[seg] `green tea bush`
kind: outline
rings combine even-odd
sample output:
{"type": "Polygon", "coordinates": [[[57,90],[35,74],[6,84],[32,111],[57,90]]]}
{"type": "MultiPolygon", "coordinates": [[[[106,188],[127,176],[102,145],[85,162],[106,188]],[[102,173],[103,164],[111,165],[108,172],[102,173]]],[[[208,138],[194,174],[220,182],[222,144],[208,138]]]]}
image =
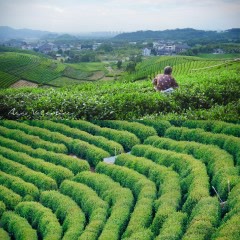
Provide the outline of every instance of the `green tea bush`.
{"type": "Polygon", "coordinates": [[[16,205],[22,201],[22,197],[13,191],[9,189],[2,185],[0,185],[0,193],[1,191],[0,197],[0,201],[1,201],[5,204],[7,209],[12,210],[14,209],[16,205]]]}
{"type": "Polygon", "coordinates": [[[187,227],[187,229],[182,239],[184,240],[193,239],[205,240],[206,239],[211,239],[212,234],[215,232],[216,228],[219,224],[220,220],[220,205],[217,198],[208,197],[200,200],[193,210],[190,216],[189,223],[187,227]]]}
{"type": "Polygon", "coordinates": [[[139,232],[134,233],[129,237],[123,238],[123,240],[152,240],[153,238],[153,233],[149,230],[151,229],[147,229],[143,230],[139,232]]]}
{"type": "Polygon", "coordinates": [[[160,136],[164,136],[166,130],[170,127],[171,127],[171,125],[169,121],[163,120],[148,119],[144,119],[142,120],[138,120],[138,122],[148,126],[154,127],[153,128],[158,132],[156,133],[160,136]]]}
{"type": "Polygon", "coordinates": [[[0,228],[0,239],[3,240],[11,240],[11,239],[8,233],[2,228],[0,228]]]}
{"type": "Polygon", "coordinates": [[[167,240],[165,239],[174,240],[180,240],[182,237],[186,227],[187,218],[187,214],[185,213],[179,212],[175,212],[177,213],[173,213],[167,218],[162,227],[160,233],[156,238],[156,240],[167,240]]]}
{"type": "Polygon", "coordinates": [[[31,198],[36,200],[39,196],[39,191],[37,187],[31,183],[26,182],[20,178],[18,177],[13,176],[4,172],[0,171],[0,184],[12,190],[24,198],[26,197],[27,199],[31,198]]]}
{"type": "MultiPolygon", "coordinates": [[[[98,162],[103,160],[103,158],[110,156],[106,151],[88,143],[80,140],[71,138],[57,132],[52,132],[46,129],[34,126],[30,126],[24,123],[19,123],[13,122],[14,126],[16,124],[19,128],[23,129],[29,133],[39,136],[47,141],[58,143],[65,144],[63,145],[68,147],[68,152],[75,154],[78,156],[88,160],[91,165],[97,164],[98,162]]],[[[34,124],[38,125],[39,124],[40,126],[40,122],[36,121],[30,121],[26,122],[26,123],[34,125],[34,124]]],[[[9,121],[4,122],[4,124],[10,125],[12,123],[9,121]]]]}
{"type": "Polygon", "coordinates": [[[39,127],[45,128],[51,131],[56,132],[60,132],[65,135],[74,139],[78,139],[87,142],[96,146],[103,149],[113,155],[116,153],[120,153],[124,151],[122,146],[119,143],[111,141],[103,137],[98,136],[94,136],[88,133],[75,128],[75,129],[61,123],[48,121],[34,121],[31,123],[39,127]]]}
{"type": "Polygon", "coordinates": [[[109,218],[108,219],[98,240],[105,240],[111,238],[111,240],[118,240],[123,233],[130,218],[131,209],[133,208],[133,201],[134,201],[132,193],[129,189],[121,187],[119,183],[114,182],[111,178],[105,175],[96,173],[88,172],[83,172],[75,176],[73,180],[87,185],[96,191],[103,200],[107,201],[109,205],[112,204],[109,218]]]}
{"type": "Polygon", "coordinates": [[[86,217],[89,221],[82,234],[79,239],[83,240],[88,239],[98,239],[99,236],[106,222],[107,217],[108,213],[108,204],[104,201],[98,197],[97,193],[90,188],[83,184],[67,180],[65,180],[60,187],[60,192],[72,198],[81,208],[86,215],[86,217]]]}
{"type": "Polygon", "coordinates": [[[3,201],[0,201],[0,217],[1,217],[3,213],[6,209],[6,206],[3,201]]]}
{"type": "Polygon", "coordinates": [[[156,211],[151,228],[155,235],[157,235],[162,225],[168,216],[169,215],[174,212],[179,208],[181,200],[181,196],[180,181],[178,174],[170,169],[163,166],[158,165],[155,163],[145,158],[133,156],[128,154],[122,154],[116,158],[115,164],[133,169],[138,172],[146,176],[147,178],[156,183],[156,185],[159,190],[158,194],[158,198],[155,202],[155,209],[156,211]]]}
{"type": "MultiPolygon", "coordinates": [[[[5,137],[8,138],[13,139],[22,143],[30,146],[33,148],[43,148],[47,150],[62,153],[66,153],[67,151],[66,147],[62,144],[49,143],[48,141],[45,141],[40,138],[37,136],[35,136],[29,135],[19,130],[11,129],[4,127],[0,126],[0,134],[5,137]]],[[[2,121],[1,124],[5,121],[2,121]]]]}
{"type": "Polygon", "coordinates": [[[62,226],[63,230],[63,235],[62,239],[65,240],[77,240],[80,235],[82,234],[86,221],[85,216],[83,212],[79,207],[76,202],[74,202],[71,198],[60,193],[56,191],[45,191],[41,193],[40,203],[44,206],[51,209],[56,215],[60,222],[62,226]]]}
{"type": "Polygon", "coordinates": [[[240,125],[221,121],[199,120],[187,120],[189,121],[184,121],[182,125],[183,127],[194,128],[202,128],[206,131],[209,131],[215,133],[221,133],[234,136],[236,137],[240,137],[240,125]]]}
{"type": "MultiPolygon", "coordinates": [[[[56,151],[53,149],[46,148],[43,146],[37,146],[33,148],[42,148],[49,151],[52,151],[60,153],[68,153],[68,150],[66,145],[64,144],[71,142],[72,139],[67,137],[62,134],[54,132],[52,132],[46,129],[35,126],[31,126],[27,124],[34,124],[34,121],[16,122],[18,121],[1,121],[0,123],[6,127],[10,129],[17,129],[16,131],[20,130],[24,132],[27,136],[31,136],[41,140],[41,141],[46,142],[51,146],[52,145],[60,146],[64,148],[64,151],[56,151]]],[[[34,147],[30,144],[28,144],[23,141],[13,138],[16,140],[22,143],[34,147]]]]}
{"type": "Polygon", "coordinates": [[[239,215],[240,213],[240,184],[238,183],[237,185],[233,187],[229,194],[229,196],[227,200],[227,205],[228,211],[226,215],[224,216],[223,221],[223,222],[227,222],[231,217],[235,215],[239,215]]]}
{"type": "Polygon", "coordinates": [[[68,179],[74,176],[72,172],[68,169],[65,168],[61,166],[58,166],[54,164],[47,162],[46,162],[42,160],[43,159],[33,158],[28,155],[24,153],[16,152],[10,149],[3,147],[0,146],[0,150],[2,155],[7,158],[15,162],[25,165],[30,168],[36,171],[42,172],[44,173],[55,180],[59,185],[63,180],[68,179]]]}
{"type": "Polygon", "coordinates": [[[48,190],[57,189],[57,182],[48,176],[40,172],[35,171],[23,165],[5,158],[1,155],[0,156],[0,170],[4,172],[18,177],[23,179],[24,181],[29,182],[35,185],[40,190],[48,190]]]}
{"type": "Polygon", "coordinates": [[[132,170],[125,167],[103,163],[99,163],[97,166],[96,171],[103,174],[110,176],[113,180],[119,182],[123,186],[131,189],[136,199],[136,203],[128,225],[126,230],[123,235],[123,237],[130,237],[134,233],[142,231],[149,227],[152,221],[153,207],[153,203],[156,197],[156,188],[155,184],[144,176],[132,170]]]}
{"type": "Polygon", "coordinates": [[[105,158],[110,157],[110,154],[102,149],[83,141],[77,140],[73,140],[71,143],[71,147],[70,151],[74,153],[82,158],[87,160],[91,166],[95,166],[105,158]]]}
{"type": "Polygon", "coordinates": [[[202,162],[206,164],[208,173],[211,179],[211,184],[215,187],[222,198],[227,199],[228,191],[228,180],[232,186],[236,185],[239,181],[237,168],[234,167],[234,162],[233,158],[230,154],[216,146],[212,145],[207,145],[195,142],[181,141],[176,141],[172,139],[166,138],[150,137],[144,141],[145,144],[149,144],[155,147],[162,149],[172,150],[178,152],[186,153],[192,155],[197,159],[201,160],[202,162]]]}
{"type": "Polygon", "coordinates": [[[229,219],[229,220],[224,223],[218,228],[216,232],[213,236],[213,239],[216,240],[236,240],[240,239],[240,215],[238,214],[234,215],[229,219]]]}
{"type": "Polygon", "coordinates": [[[194,206],[204,197],[209,196],[209,184],[208,180],[209,180],[204,164],[194,158],[190,156],[185,154],[181,154],[171,151],[166,150],[162,150],[155,148],[150,145],[137,145],[133,147],[131,152],[133,155],[146,157],[161,165],[164,165],[168,167],[172,166],[174,170],[178,172],[181,178],[181,187],[184,195],[183,200],[185,201],[183,205],[183,211],[189,214],[194,206]]]}
{"type": "Polygon", "coordinates": [[[47,162],[50,162],[54,164],[62,166],[69,169],[70,170],[75,174],[79,173],[77,172],[85,171],[90,169],[90,167],[87,161],[81,159],[77,159],[71,156],[66,155],[61,153],[57,153],[43,149],[40,148],[34,149],[29,146],[25,145],[14,140],[13,140],[0,136],[0,145],[11,149],[18,152],[23,152],[29,155],[34,158],[39,158],[43,159],[47,162]]]}
{"type": "Polygon", "coordinates": [[[96,123],[103,127],[107,127],[119,130],[125,130],[130,132],[136,135],[141,141],[142,142],[148,137],[153,135],[157,135],[157,133],[155,129],[153,127],[147,126],[143,124],[135,122],[120,121],[114,120],[106,120],[102,121],[96,121],[96,123]]]}
{"type": "Polygon", "coordinates": [[[206,144],[211,144],[216,145],[233,155],[237,163],[238,159],[240,146],[240,139],[236,137],[230,136],[228,136],[224,134],[216,134],[203,131],[205,130],[199,129],[194,129],[182,128],[172,127],[166,130],[165,136],[176,140],[181,140],[194,141],[206,144]]]}
{"type": "Polygon", "coordinates": [[[60,225],[56,216],[50,209],[45,207],[39,203],[37,202],[21,202],[23,203],[19,203],[16,207],[15,212],[28,221],[35,230],[36,228],[38,233],[42,239],[51,240],[60,240],[62,236],[62,228],[60,225]]]}
{"type": "Polygon", "coordinates": [[[26,219],[15,213],[10,211],[6,211],[3,215],[0,222],[3,227],[10,235],[14,237],[14,239],[20,239],[33,240],[37,240],[38,238],[36,230],[31,227],[33,226],[30,225],[26,219]]]}
{"type": "Polygon", "coordinates": [[[132,147],[136,144],[140,143],[140,141],[136,136],[136,135],[127,131],[118,130],[109,128],[104,128],[89,122],[81,120],[63,120],[63,123],[73,128],[77,128],[90,133],[94,135],[101,136],[114,141],[117,142],[122,145],[125,151],[130,151],[132,147]]]}

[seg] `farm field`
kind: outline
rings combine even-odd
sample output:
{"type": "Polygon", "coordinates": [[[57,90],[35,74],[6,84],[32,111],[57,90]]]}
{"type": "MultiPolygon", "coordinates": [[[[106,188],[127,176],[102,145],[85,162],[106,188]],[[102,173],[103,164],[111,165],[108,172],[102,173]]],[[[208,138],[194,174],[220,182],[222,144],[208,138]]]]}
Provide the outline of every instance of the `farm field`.
{"type": "Polygon", "coordinates": [[[240,121],[240,104],[239,100],[240,92],[240,63],[238,60],[224,61],[201,60],[187,57],[165,57],[160,65],[152,61],[161,61],[157,58],[144,62],[139,65],[139,77],[142,73],[146,79],[138,80],[131,78],[137,76],[137,72],[131,75],[122,76],[122,80],[108,81],[103,81],[83,83],[76,86],[72,85],[68,78],[59,78],[53,81],[60,81],[67,86],[60,88],[36,89],[29,88],[19,89],[6,89],[0,90],[0,119],[78,119],[93,120],[120,119],[124,120],[143,119],[156,119],[156,118],[168,120],[175,119],[185,120],[186,119],[195,119],[235,121],[240,121]],[[172,95],[165,95],[155,91],[153,88],[151,79],[157,74],[163,71],[162,67],[169,64],[173,66],[173,74],[180,86],[172,95]]]}
{"type": "Polygon", "coordinates": [[[82,81],[92,81],[99,80],[99,78],[104,76],[108,72],[103,63],[91,63],[69,64],[64,64],[59,62],[55,60],[48,59],[41,56],[34,55],[25,53],[9,52],[0,52],[0,88],[7,88],[9,87],[20,79],[25,80],[41,85],[45,84],[50,85],[57,86],[57,87],[66,85],[66,78],[69,79],[68,84],[73,85],[82,83],[82,81]],[[61,80],[64,78],[63,82],[61,80]]]}
{"type": "Polygon", "coordinates": [[[199,120],[170,121],[145,119],[136,121],[108,120],[104,121],[64,120],[59,121],[41,120],[28,120],[22,121],[4,120],[0,121],[0,239],[33,239],[106,240],[132,239],[145,240],[192,240],[240,240],[240,125],[223,121],[199,120]]]}

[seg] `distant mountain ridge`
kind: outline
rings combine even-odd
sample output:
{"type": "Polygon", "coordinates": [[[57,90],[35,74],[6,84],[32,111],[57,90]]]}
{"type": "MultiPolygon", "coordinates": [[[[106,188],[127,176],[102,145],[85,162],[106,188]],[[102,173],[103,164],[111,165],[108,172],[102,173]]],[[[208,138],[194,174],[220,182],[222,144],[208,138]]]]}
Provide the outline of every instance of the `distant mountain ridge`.
{"type": "Polygon", "coordinates": [[[127,33],[123,33],[116,36],[115,39],[124,40],[130,40],[134,41],[141,40],[153,39],[170,40],[183,40],[202,39],[206,38],[211,39],[228,39],[228,38],[240,40],[240,28],[235,28],[224,31],[219,32],[217,31],[210,31],[198,30],[190,28],[185,28],[183,29],[166,30],[160,31],[153,31],[149,30],[145,31],[140,31],[127,33]]]}
{"type": "Polygon", "coordinates": [[[37,30],[27,29],[16,29],[6,26],[0,26],[0,39],[6,40],[11,39],[19,39],[36,38],[40,38],[48,34],[50,34],[50,32],[46,31],[37,30]]]}

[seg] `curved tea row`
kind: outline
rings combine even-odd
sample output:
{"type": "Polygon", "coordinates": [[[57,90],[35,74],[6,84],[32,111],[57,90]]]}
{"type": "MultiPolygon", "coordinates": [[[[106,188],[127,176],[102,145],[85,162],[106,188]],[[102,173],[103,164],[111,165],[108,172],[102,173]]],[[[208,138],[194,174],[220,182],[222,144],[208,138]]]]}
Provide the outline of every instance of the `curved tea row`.
{"type": "Polygon", "coordinates": [[[55,121],[0,121],[0,239],[7,239],[81,239],[137,239],[142,240],[187,239],[240,239],[240,187],[239,166],[240,152],[239,125],[221,122],[196,121],[174,122],[145,120],[136,122],[118,121],[97,121],[92,123],[81,120],[55,121]],[[114,160],[114,164],[104,161],[110,157],[114,160]]]}

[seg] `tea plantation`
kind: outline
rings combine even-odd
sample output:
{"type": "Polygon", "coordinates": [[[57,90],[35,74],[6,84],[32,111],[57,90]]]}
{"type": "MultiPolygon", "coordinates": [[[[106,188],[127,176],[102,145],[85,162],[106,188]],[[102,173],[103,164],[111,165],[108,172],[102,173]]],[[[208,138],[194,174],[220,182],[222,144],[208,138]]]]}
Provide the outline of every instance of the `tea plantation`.
{"type": "Polygon", "coordinates": [[[28,120],[22,121],[4,120],[0,121],[0,239],[32,240],[37,239],[58,240],[56,239],[75,240],[89,239],[114,240],[124,239],[153,240],[240,240],[240,125],[221,121],[177,120],[173,121],[153,120],[146,119],[136,121],[108,120],[104,121],[64,120],[59,121],[41,120],[28,120]]]}

